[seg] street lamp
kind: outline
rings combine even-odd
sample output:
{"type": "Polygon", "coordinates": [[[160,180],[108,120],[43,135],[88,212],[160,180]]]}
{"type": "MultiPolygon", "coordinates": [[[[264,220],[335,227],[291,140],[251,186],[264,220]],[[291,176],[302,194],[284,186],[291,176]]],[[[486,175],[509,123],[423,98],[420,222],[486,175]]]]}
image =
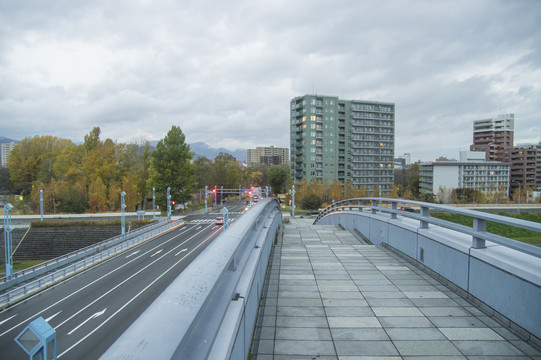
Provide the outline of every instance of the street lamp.
{"type": "Polygon", "coordinates": [[[13,227],[11,224],[11,210],[14,206],[10,203],[6,203],[4,207],[4,238],[5,246],[4,244],[5,254],[5,265],[6,269],[5,274],[6,279],[8,280],[12,279],[13,275],[13,268],[12,245],[12,233],[13,227]]]}
{"type": "Polygon", "coordinates": [[[125,234],[125,207],[126,209],[125,201],[125,197],[126,193],[124,191],[120,193],[121,197],[121,235],[124,236],[125,234]]]}

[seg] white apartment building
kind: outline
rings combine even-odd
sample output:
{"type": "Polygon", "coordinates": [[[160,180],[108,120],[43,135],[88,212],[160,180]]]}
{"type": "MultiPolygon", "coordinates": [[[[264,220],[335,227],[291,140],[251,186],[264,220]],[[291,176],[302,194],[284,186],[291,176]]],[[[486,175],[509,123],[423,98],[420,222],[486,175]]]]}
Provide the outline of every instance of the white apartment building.
{"type": "Polygon", "coordinates": [[[511,164],[502,162],[485,160],[485,152],[465,151],[460,151],[460,161],[441,161],[422,163],[420,165],[420,188],[422,192],[427,193],[437,194],[441,188],[448,190],[459,188],[465,188],[478,190],[483,192],[487,192],[499,187],[502,183],[507,193],[509,190],[510,168],[511,164]]]}
{"type": "Polygon", "coordinates": [[[1,143],[0,146],[0,158],[1,162],[0,163],[2,168],[7,168],[8,164],[9,155],[11,151],[15,146],[18,143],[14,142],[11,142],[7,143],[1,143]]]}

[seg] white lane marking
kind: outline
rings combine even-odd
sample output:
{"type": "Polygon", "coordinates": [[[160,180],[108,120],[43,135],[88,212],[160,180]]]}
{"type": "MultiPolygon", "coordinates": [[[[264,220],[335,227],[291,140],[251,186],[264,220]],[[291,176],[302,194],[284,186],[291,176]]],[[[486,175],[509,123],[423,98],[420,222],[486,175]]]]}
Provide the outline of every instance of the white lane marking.
{"type": "MultiPolygon", "coordinates": [[[[219,231],[215,231],[203,241],[198,244],[195,248],[188,252],[188,253],[160,275],[120,308],[102,323],[95,328],[94,330],[90,331],[87,335],[83,337],[78,341],[62,353],[58,355],[58,359],[59,358],[64,355],[69,351],[79,344],[85,340],[104,325],[126,307],[133,301],[149,288],[162,277],[182,261],[198,248],[206,242],[206,240],[218,232],[219,231]]],[[[162,257],[166,255],[165,253],[162,257]]]]}
{"type": "Polygon", "coordinates": [[[185,249],[180,250],[180,252],[176,253],[175,256],[176,256],[185,251],[187,251],[187,248],[183,248],[185,249]]]}
{"type": "Polygon", "coordinates": [[[10,320],[19,314],[16,314],[4,320],[0,321],[0,325],[1,325],[6,322],[10,320]]]}
{"type": "Polygon", "coordinates": [[[95,313],[72,330],[73,331],[68,332],[68,335],[70,335],[78,329],[89,321],[100,316],[104,314],[107,308],[104,308],[102,311],[98,312],[95,313]]]}
{"type": "MultiPolygon", "coordinates": [[[[57,305],[101,280],[111,275],[117,271],[128,265],[132,262],[145,255],[151,252],[157,248],[169,242],[184,234],[182,232],[178,234],[149,250],[135,258],[134,258],[100,277],[91,282],[79,289],[64,297],[58,301],[45,308],[24,320],[7,330],[0,334],[0,337],[5,335],[18,327],[26,324],[30,321],[34,319],[39,315],[43,313],[56,305],[57,305]]],[[[191,230],[187,227],[184,232],[191,230]]],[[[188,240],[184,241],[181,245],[188,241],[188,240]]]]}
{"type": "Polygon", "coordinates": [[[45,319],[46,322],[48,322],[54,318],[55,317],[63,311],[60,311],[55,314],[45,319]]]}
{"type": "Polygon", "coordinates": [[[202,226],[198,226],[195,230],[199,230],[202,226]]]}
{"type": "Polygon", "coordinates": [[[159,254],[164,250],[162,249],[159,250],[155,252],[155,253],[150,256],[150,257],[154,257],[154,256],[159,254]]]}
{"type": "MultiPolygon", "coordinates": [[[[185,244],[186,243],[193,238],[199,235],[198,233],[192,236],[162,255],[134,273],[98,297],[74,314],[55,327],[55,330],[89,307],[100,300],[107,295],[115,290],[119,287],[133,278],[157,262],[161,259],[185,244]]],[[[172,239],[178,237],[180,234],[172,238],[172,239]]]]}
{"type": "Polygon", "coordinates": [[[133,252],[125,257],[126,258],[128,258],[135,255],[141,251],[139,250],[137,250],[133,252]]]}

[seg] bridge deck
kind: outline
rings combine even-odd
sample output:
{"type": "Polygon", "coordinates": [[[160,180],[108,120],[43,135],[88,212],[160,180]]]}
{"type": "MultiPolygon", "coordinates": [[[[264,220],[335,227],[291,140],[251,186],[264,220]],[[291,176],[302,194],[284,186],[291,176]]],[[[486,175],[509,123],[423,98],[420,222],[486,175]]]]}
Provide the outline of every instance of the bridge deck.
{"type": "Polygon", "coordinates": [[[339,360],[382,359],[501,359],[541,359],[541,351],[518,337],[507,328],[486,315],[473,305],[409,263],[382,248],[361,244],[351,232],[331,226],[312,226],[313,219],[296,219],[284,226],[284,236],[274,248],[268,273],[252,351],[255,360],[298,359],[339,360]]]}

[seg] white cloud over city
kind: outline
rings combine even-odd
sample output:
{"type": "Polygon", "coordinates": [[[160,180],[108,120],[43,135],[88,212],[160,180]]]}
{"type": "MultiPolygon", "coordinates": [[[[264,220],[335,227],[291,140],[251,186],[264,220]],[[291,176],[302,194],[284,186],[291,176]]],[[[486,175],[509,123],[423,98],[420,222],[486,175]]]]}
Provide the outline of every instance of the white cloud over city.
{"type": "Polygon", "coordinates": [[[53,135],[79,142],[96,125],[102,129],[102,137],[124,142],[162,139],[173,124],[180,126],[189,142],[203,141],[212,146],[232,149],[271,145],[289,147],[289,101],[294,97],[314,93],[337,96],[341,98],[392,102],[396,103],[396,131],[395,156],[409,151],[413,159],[432,160],[439,156],[456,157],[472,143],[472,120],[496,117],[500,112],[515,113],[515,143],[540,142],[541,136],[541,3],[536,1],[239,1],[14,1],[0,2],[0,136],[16,139],[37,135],[53,135]]]}

